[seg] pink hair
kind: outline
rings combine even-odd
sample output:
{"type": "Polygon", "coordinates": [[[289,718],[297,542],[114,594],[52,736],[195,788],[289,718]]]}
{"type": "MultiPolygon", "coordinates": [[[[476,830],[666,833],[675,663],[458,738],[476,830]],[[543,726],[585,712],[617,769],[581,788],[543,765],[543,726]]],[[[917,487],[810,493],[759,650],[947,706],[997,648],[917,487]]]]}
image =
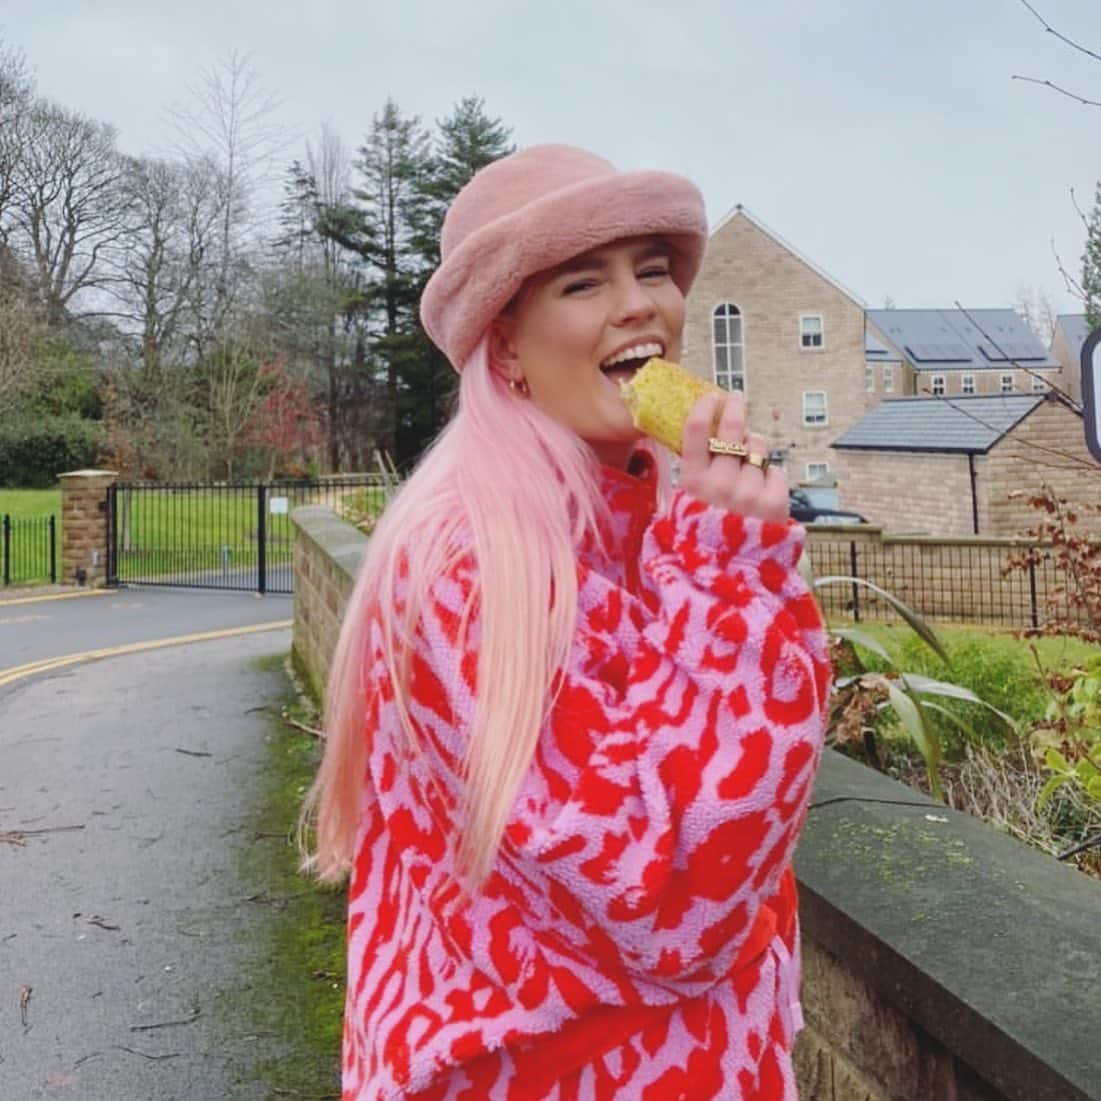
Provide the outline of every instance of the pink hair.
{"type": "MultiPolygon", "coordinates": [[[[372,797],[367,762],[374,732],[365,723],[377,687],[366,681],[371,621],[381,624],[383,651],[405,733],[414,749],[420,751],[407,708],[409,646],[420,609],[432,584],[466,551],[456,536],[469,532],[477,576],[462,623],[476,605],[482,625],[476,683],[495,686],[493,692],[477,694],[465,767],[465,802],[458,863],[473,887],[481,884],[490,871],[516,794],[534,755],[540,729],[552,705],[556,675],[566,664],[576,624],[577,547],[587,529],[599,540],[598,515],[605,505],[596,484],[596,459],[587,444],[528,400],[519,400],[489,364],[486,339],[481,340],[461,374],[458,410],[385,512],[372,536],[345,614],[326,693],[327,750],[303,811],[303,824],[316,817],[316,852],[305,861],[323,880],[338,881],[352,864],[364,800],[372,797]],[[407,572],[408,596],[403,623],[393,623],[400,569],[407,572]]],[[[668,484],[668,456],[655,447],[661,492],[668,484]]]]}

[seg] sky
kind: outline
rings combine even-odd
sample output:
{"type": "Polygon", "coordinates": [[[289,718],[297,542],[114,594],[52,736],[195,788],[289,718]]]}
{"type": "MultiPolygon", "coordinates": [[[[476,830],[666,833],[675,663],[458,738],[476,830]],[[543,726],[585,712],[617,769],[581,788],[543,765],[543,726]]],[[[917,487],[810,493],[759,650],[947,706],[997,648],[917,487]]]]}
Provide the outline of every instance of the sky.
{"type": "MultiPolygon", "coordinates": [[[[354,149],[388,96],[430,125],[471,93],[510,126],[519,146],[558,140],[591,148],[624,169],[659,168],[683,173],[700,185],[713,227],[739,203],[868,305],[922,308],[1013,306],[1022,291],[1045,294],[1060,313],[1081,310],[1060,274],[1055,254],[1077,275],[1085,232],[1070,192],[1088,212],[1101,171],[1101,107],[1089,107],[1013,75],[1050,80],[1089,99],[1101,101],[1101,62],[1060,43],[1019,0],[564,0],[538,4],[519,0],[194,0],[167,6],[143,0],[0,0],[0,40],[25,52],[41,93],[116,127],[125,152],[152,155],[166,151],[168,106],[186,101],[202,70],[234,50],[248,54],[261,82],[281,99],[277,120],[288,141],[288,164],[327,123],[354,149]]],[[[1100,0],[1028,0],[1055,29],[1101,54],[1100,0]]]]}

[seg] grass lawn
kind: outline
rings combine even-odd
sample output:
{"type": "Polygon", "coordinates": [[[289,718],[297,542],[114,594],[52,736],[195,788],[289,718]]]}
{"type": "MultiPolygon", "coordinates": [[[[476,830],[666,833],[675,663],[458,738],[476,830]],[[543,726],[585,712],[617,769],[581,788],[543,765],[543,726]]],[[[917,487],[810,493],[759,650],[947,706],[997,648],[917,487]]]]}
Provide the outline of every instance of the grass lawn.
{"type": "MultiPolygon", "coordinates": [[[[989,627],[979,628],[968,626],[942,626],[933,622],[933,628],[944,643],[950,655],[961,650],[979,646],[996,657],[1026,662],[1035,673],[1036,667],[1030,648],[1035,647],[1044,667],[1053,671],[1067,671],[1097,653],[1097,647],[1070,636],[1043,637],[1030,639],[1015,637],[1012,632],[989,627]]],[[[884,644],[893,657],[914,650],[913,633],[905,624],[876,624],[861,624],[860,628],[884,644]]]]}
{"type": "Polygon", "coordinates": [[[35,517],[52,513],[60,514],[60,490],[56,488],[37,490],[0,488],[0,515],[8,514],[14,517],[35,517]]]}

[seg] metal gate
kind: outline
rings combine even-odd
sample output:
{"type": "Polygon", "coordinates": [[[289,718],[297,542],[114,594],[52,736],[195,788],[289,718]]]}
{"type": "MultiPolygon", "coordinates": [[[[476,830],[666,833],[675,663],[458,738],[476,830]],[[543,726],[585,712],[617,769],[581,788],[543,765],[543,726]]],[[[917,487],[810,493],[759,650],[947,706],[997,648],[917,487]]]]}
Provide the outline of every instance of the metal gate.
{"type": "Polygon", "coordinates": [[[395,478],[382,474],[364,474],[302,482],[272,483],[117,483],[109,488],[107,498],[107,584],[112,585],[150,585],[281,593],[293,592],[293,529],[289,515],[301,505],[324,505],[355,522],[379,514],[396,486],[395,478]]]}

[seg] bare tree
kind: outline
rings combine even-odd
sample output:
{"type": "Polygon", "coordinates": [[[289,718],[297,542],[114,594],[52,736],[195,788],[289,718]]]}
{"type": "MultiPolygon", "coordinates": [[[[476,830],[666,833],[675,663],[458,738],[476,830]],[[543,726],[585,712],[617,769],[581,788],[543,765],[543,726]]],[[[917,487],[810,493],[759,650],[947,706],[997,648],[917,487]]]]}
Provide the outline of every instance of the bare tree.
{"type": "Polygon", "coordinates": [[[190,313],[198,298],[205,256],[217,234],[220,209],[211,172],[202,164],[184,164],[161,160],[132,158],[127,162],[123,181],[129,198],[127,223],[116,257],[116,279],[112,289],[120,307],[117,315],[129,331],[140,333],[142,370],[149,384],[159,385],[161,362],[170,350],[182,361],[189,331],[190,313]]]}
{"type": "Polygon", "coordinates": [[[190,163],[205,166],[205,175],[217,181],[218,229],[215,246],[207,251],[207,284],[202,291],[214,341],[222,340],[239,301],[239,292],[250,273],[250,252],[257,244],[262,225],[256,202],[258,193],[270,178],[274,158],[285,146],[285,136],[273,118],[280,102],[263,88],[248,56],[233,52],[200,72],[198,81],[191,89],[191,103],[172,107],[168,113],[179,140],[179,149],[190,163]]]}
{"type": "Polygon", "coordinates": [[[1057,324],[1058,312],[1047,293],[1042,289],[1022,283],[1018,285],[1014,301],[1014,308],[1035,335],[1046,345],[1050,345],[1057,324]]]}
{"type": "Polygon", "coordinates": [[[118,242],[124,230],[127,198],[121,184],[121,164],[112,128],[46,100],[37,100],[31,108],[11,190],[9,243],[28,256],[44,316],[49,325],[59,325],[75,296],[90,288],[103,286],[108,278],[104,262],[108,251],[118,242]]]}
{"type": "Polygon", "coordinates": [[[25,60],[21,54],[0,43],[0,241],[5,240],[6,218],[26,136],[26,125],[33,99],[33,83],[28,73],[25,60]]]}
{"type": "Polygon", "coordinates": [[[5,286],[0,293],[0,406],[9,410],[30,379],[33,367],[33,350],[40,328],[34,306],[9,286],[5,286]]]}

